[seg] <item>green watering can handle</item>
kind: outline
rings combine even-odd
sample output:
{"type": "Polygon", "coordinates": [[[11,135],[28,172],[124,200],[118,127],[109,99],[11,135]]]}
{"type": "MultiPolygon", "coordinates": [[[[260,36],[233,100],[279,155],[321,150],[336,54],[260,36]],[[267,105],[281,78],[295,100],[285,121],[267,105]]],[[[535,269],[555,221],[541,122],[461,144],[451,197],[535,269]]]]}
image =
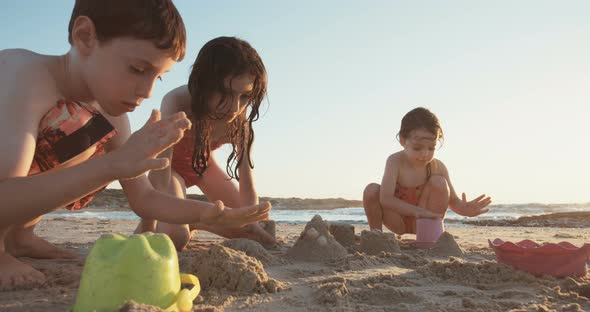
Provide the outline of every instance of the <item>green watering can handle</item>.
{"type": "Polygon", "coordinates": [[[186,289],[182,289],[177,296],[176,302],[166,309],[164,311],[170,312],[174,311],[183,312],[191,312],[193,304],[193,300],[197,297],[201,290],[200,283],[197,277],[193,275],[189,274],[180,274],[181,283],[186,284],[192,284],[193,286],[190,290],[186,289]]]}

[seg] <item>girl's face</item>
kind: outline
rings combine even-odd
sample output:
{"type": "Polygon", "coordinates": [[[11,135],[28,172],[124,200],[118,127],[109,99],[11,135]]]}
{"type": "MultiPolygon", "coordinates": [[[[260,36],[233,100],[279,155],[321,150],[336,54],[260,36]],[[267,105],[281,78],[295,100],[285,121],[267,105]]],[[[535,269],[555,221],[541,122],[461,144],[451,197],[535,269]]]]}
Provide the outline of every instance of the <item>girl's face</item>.
{"type": "Polygon", "coordinates": [[[254,86],[255,76],[248,74],[242,74],[244,75],[231,76],[224,78],[224,92],[214,92],[209,101],[209,110],[216,116],[221,116],[221,120],[225,123],[230,123],[236,119],[239,115],[244,115],[251,100],[254,86]]]}
{"type": "Polygon", "coordinates": [[[434,154],[438,137],[425,129],[422,128],[411,131],[409,136],[406,138],[400,138],[400,142],[404,149],[404,152],[409,160],[416,166],[425,166],[434,159],[434,154]]]}

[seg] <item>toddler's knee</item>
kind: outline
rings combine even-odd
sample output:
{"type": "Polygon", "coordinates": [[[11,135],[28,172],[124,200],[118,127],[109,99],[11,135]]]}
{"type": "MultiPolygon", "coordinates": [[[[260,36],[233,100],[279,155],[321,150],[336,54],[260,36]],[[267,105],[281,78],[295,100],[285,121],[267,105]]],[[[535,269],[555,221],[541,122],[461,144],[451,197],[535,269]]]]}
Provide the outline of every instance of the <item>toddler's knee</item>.
{"type": "Polygon", "coordinates": [[[364,190],[363,197],[365,199],[372,199],[379,198],[380,189],[380,185],[376,183],[371,183],[367,185],[364,190]]]}
{"type": "Polygon", "coordinates": [[[448,193],[449,191],[449,187],[446,178],[442,176],[438,175],[433,175],[435,176],[431,176],[428,182],[428,184],[429,188],[430,186],[431,192],[448,193]]]}

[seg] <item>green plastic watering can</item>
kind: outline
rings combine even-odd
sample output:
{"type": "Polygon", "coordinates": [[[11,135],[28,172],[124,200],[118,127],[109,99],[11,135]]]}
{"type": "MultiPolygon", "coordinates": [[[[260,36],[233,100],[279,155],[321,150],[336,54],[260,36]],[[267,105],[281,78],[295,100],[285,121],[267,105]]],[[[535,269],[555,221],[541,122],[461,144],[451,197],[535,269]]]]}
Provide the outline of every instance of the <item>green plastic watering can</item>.
{"type": "Polygon", "coordinates": [[[96,241],[87,258],[83,271],[73,312],[86,312],[90,311],[103,312],[111,312],[120,308],[125,302],[132,300],[139,303],[157,306],[168,311],[189,312],[192,308],[192,303],[200,291],[200,284],[198,278],[192,275],[179,273],[178,258],[174,245],[167,235],[149,233],[127,236],[116,234],[107,234],[102,236],[96,241]],[[181,288],[181,283],[194,285],[191,290],[181,288]]]}

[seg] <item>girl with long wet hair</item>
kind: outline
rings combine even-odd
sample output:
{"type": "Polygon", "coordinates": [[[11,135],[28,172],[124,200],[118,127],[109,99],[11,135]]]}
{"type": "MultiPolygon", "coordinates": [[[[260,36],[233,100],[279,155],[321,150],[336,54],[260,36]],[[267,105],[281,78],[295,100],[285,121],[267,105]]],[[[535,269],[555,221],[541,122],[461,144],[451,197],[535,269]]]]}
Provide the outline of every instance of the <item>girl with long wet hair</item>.
{"type": "MultiPolygon", "coordinates": [[[[197,186],[211,202],[221,200],[226,206],[238,208],[259,204],[253,178],[253,164],[251,156],[254,139],[253,122],[258,119],[260,106],[266,95],[267,87],[267,76],[264,64],[256,50],[246,41],[233,37],[218,37],[206,43],[200,51],[192,68],[188,83],[171,91],[163,98],[161,109],[163,116],[184,112],[191,121],[193,126],[175,146],[159,156],[170,159],[171,166],[163,170],[153,171],[148,175],[155,188],[184,199],[188,187],[197,186]],[[216,159],[214,151],[224,144],[231,145],[231,152],[223,169],[216,159]],[[232,180],[238,181],[237,185],[232,180]]],[[[229,238],[244,237],[256,240],[267,245],[275,244],[274,238],[264,231],[257,222],[242,227],[229,225],[223,227],[206,224],[197,224],[176,225],[150,220],[142,219],[136,232],[150,231],[167,233],[171,237],[178,250],[182,250],[197,229],[205,230],[229,238]]]]}

